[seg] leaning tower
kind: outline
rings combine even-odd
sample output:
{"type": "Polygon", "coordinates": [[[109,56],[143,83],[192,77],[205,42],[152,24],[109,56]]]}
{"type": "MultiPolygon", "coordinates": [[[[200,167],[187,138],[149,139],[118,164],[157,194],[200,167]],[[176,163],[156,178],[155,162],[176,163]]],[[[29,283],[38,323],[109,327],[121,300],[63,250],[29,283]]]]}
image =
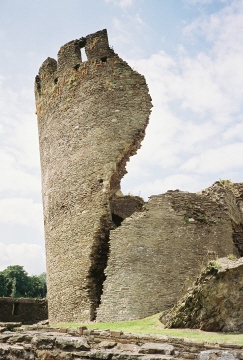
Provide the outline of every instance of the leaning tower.
{"type": "Polygon", "coordinates": [[[109,254],[109,232],[114,226],[110,203],[120,195],[120,182],[125,173],[125,166],[130,156],[135,154],[144,136],[152,105],[144,77],[136,72],[109,47],[106,29],[68,43],[61,47],[58,53],[58,60],[47,58],[40,68],[35,81],[35,93],[38,122],[42,179],[42,185],[46,250],[48,293],[49,319],[51,323],[66,322],[81,322],[95,320],[96,310],[99,305],[105,278],[104,272],[109,254]],[[88,61],[82,61],[81,48],[85,49],[88,61]]]}

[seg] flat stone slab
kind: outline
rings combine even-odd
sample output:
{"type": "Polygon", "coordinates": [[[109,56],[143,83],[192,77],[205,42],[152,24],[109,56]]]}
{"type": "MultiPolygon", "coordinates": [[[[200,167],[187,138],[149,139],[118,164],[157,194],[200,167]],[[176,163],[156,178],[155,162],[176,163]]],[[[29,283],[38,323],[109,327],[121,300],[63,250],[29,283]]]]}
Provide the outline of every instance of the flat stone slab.
{"type": "MultiPolygon", "coordinates": [[[[169,360],[173,359],[173,356],[165,355],[155,354],[151,354],[149,355],[145,355],[139,358],[142,360],[169,360]]],[[[177,358],[177,360],[181,360],[179,359],[177,358]]]]}
{"type": "Polygon", "coordinates": [[[62,349],[69,349],[73,348],[74,349],[78,349],[84,351],[89,351],[90,349],[90,347],[86,339],[87,338],[79,337],[72,337],[68,338],[64,336],[60,337],[57,337],[55,342],[56,346],[62,349]]]}
{"type": "Polygon", "coordinates": [[[236,360],[235,356],[227,351],[215,350],[205,350],[207,351],[203,351],[200,353],[199,360],[236,360]]]}
{"type": "Polygon", "coordinates": [[[7,328],[5,329],[11,330],[17,327],[21,327],[22,325],[22,323],[20,322],[0,322],[0,327],[7,328]]]}
{"type": "Polygon", "coordinates": [[[110,349],[116,346],[117,344],[117,343],[113,341],[109,341],[105,340],[98,344],[98,347],[101,348],[110,349]]]}
{"type": "Polygon", "coordinates": [[[140,348],[138,352],[141,354],[156,354],[173,355],[174,353],[174,346],[165,343],[161,344],[157,343],[144,343],[140,348]]]}

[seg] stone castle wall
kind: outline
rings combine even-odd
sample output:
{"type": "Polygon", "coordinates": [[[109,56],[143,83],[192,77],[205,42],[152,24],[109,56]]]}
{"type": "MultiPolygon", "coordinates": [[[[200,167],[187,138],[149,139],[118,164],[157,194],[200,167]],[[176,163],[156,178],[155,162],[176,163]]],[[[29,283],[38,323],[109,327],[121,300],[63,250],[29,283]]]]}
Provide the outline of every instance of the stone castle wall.
{"type": "Polygon", "coordinates": [[[132,70],[130,66],[116,55],[109,46],[106,29],[71,42],[60,48],[57,61],[49,58],[43,63],[36,78],[35,91],[39,133],[46,249],[49,317],[50,322],[81,322],[93,320],[100,301],[109,248],[109,230],[117,226],[113,222],[110,201],[120,190],[120,181],[125,172],[125,165],[130,156],[136,153],[144,136],[151,108],[151,101],[144,77],[132,70]],[[85,47],[87,61],[82,62],[80,48],[85,47]]]}
{"type": "Polygon", "coordinates": [[[48,308],[46,299],[37,300],[33,299],[21,298],[0,298],[0,322],[21,322],[24,324],[34,324],[40,321],[48,319],[48,308]]]}
{"type": "Polygon", "coordinates": [[[237,252],[232,240],[232,228],[231,219],[218,203],[205,196],[191,193],[176,191],[172,191],[162,195],[152,196],[142,212],[135,213],[124,221],[120,227],[110,233],[110,254],[107,267],[105,271],[106,277],[103,294],[101,298],[101,304],[97,312],[97,321],[117,321],[142,318],[169,308],[174,304],[181,294],[183,286],[194,280],[207,260],[237,252]]]}
{"type": "Polygon", "coordinates": [[[233,241],[237,248],[240,256],[243,256],[243,183],[233,183],[228,180],[222,180],[216,182],[210,187],[206,189],[201,192],[203,195],[207,196],[215,201],[220,204],[225,213],[230,217],[232,225],[233,231],[233,241]]]}
{"type": "Polygon", "coordinates": [[[140,197],[122,196],[119,182],[126,172],[125,166],[130,156],[136,153],[144,136],[151,107],[151,100],[144,77],[131,69],[109,46],[106,29],[63,45],[58,54],[58,61],[48,58],[42,65],[36,78],[35,89],[39,133],[46,246],[49,319],[51,323],[66,322],[86,322],[91,320],[106,321],[124,320],[141,318],[166,309],[174,304],[181,293],[181,289],[194,280],[207,260],[232,254],[243,256],[243,185],[220,181],[198,194],[176,191],[170,191],[165,194],[154,196],[146,204],[140,197]],[[82,62],[80,48],[85,48],[88,61],[82,62]]]}
{"type": "Polygon", "coordinates": [[[133,213],[137,211],[141,211],[143,209],[144,203],[143,199],[137,196],[121,196],[117,197],[117,196],[111,199],[110,203],[110,207],[112,215],[113,222],[116,226],[120,226],[122,222],[125,218],[130,217],[133,213]]]}

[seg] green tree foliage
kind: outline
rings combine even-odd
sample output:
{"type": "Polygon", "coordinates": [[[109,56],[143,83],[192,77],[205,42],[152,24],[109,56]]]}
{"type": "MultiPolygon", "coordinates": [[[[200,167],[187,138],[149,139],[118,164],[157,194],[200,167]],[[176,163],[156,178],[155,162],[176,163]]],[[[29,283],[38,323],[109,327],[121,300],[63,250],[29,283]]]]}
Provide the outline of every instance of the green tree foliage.
{"type": "Polygon", "coordinates": [[[24,270],[23,266],[17,265],[12,265],[14,266],[9,266],[4,270],[0,274],[0,296],[13,297],[15,298],[18,297],[42,298],[46,296],[46,280],[45,273],[39,275],[39,276],[34,275],[30,277],[27,272],[24,270]]]}
{"type": "Polygon", "coordinates": [[[4,275],[0,272],[0,297],[5,296],[6,292],[6,280],[4,275]]]}
{"type": "Polygon", "coordinates": [[[42,293],[40,294],[42,294],[41,296],[42,298],[46,297],[47,292],[47,288],[46,273],[44,272],[39,275],[38,276],[39,279],[41,283],[41,287],[42,291],[41,289],[42,293]]]}
{"type": "Polygon", "coordinates": [[[43,280],[39,277],[41,276],[30,276],[29,279],[29,286],[28,297],[35,298],[42,298],[46,296],[46,284],[41,281],[43,280]]]}
{"type": "Polygon", "coordinates": [[[12,265],[14,266],[8,266],[4,271],[3,269],[2,274],[5,276],[7,289],[7,296],[15,297],[19,297],[24,296],[28,290],[28,275],[26,271],[24,270],[23,266],[17,265],[12,265]]]}
{"type": "Polygon", "coordinates": [[[17,282],[15,276],[12,281],[11,297],[14,298],[15,298],[19,297],[17,291],[17,282]]]}

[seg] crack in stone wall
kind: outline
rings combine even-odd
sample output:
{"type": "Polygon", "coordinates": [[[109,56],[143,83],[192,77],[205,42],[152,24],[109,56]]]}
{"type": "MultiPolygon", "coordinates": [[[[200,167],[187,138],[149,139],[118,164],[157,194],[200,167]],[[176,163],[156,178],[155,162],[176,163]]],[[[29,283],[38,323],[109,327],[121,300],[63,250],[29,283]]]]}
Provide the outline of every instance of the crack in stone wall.
{"type": "Polygon", "coordinates": [[[98,232],[94,236],[94,240],[92,246],[90,257],[91,261],[91,265],[88,272],[88,281],[89,295],[91,303],[91,307],[90,320],[95,320],[96,316],[96,309],[99,305],[101,296],[103,289],[103,284],[106,277],[104,271],[107,265],[108,256],[109,250],[109,237],[111,224],[105,216],[100,219],[100,227],[98,232]]]}
{"type": "Polygon", "coordinates": [[[136,72],[109,47],[106,29],[70,42],[61,47],[58,53],[58,60],[48,58],[41,66],[35,82],[35,91],[39,133],[46,248],[49,318],[52,323],[73,321],[78,322],[93,320],[100,298],[109,248],[109,228],[113,228],[110,201],[120,190],[120,180],[126,172],[125,166],[130,156],[134,155],[144,137],[152,105],[145,79],[136,72]],[[85,49],[88,61],[82,62],[80,47],[85,49]]]}
{"type": "Polygon", "coordinates": [[[232,227],[231,220],[227,213],[223,211],[221,205],[206,196],[180,191],[169,191],[165,194],[152,196],[141,212],[137,212],[122,222],[121,226],[110,233],[110,254],[105,272],[106,278],[100,306],[97,310],[97,321],[103,322],[128,320],[142,318],[165,310],[174,305],[187,283],[193,281],[199,273],[203,264],[209,260],[218,256],[225,256],[232,253],[236,250],[232,240],[232,227]]]}

